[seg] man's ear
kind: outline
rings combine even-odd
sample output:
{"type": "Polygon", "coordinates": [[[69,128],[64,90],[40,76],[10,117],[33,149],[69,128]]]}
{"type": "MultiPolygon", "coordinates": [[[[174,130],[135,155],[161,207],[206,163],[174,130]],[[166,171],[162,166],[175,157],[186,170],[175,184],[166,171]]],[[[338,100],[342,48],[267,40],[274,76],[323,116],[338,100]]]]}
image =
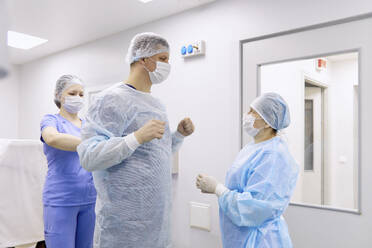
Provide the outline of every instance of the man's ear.
{"type": "Polygon", "coordinates": [[[140,58],[142,59],[138,59],[140,60],[138,61],[141,65],[145,65],[145,58],[140,58]]]}

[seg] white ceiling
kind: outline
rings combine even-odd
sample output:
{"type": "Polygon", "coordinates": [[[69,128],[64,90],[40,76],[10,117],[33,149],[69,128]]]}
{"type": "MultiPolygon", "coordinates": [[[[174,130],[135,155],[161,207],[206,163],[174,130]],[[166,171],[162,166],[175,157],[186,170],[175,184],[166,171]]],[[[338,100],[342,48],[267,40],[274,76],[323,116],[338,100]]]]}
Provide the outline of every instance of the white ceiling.
{"type": "Polygon", "coordinates": [[[10,23],[9,30],[17,31],[49,40],[48,42],[38,47],[28,50],[23,50],[10,48],[10,62],[14,64],[23,64],[50,54],[60,51],[94,40],[146,23],[190,9],[217,0],[155,0],[145,4],[137,0],[65,0],[61,1],[57,0],[8,0],[8,8],[10,23]]]}

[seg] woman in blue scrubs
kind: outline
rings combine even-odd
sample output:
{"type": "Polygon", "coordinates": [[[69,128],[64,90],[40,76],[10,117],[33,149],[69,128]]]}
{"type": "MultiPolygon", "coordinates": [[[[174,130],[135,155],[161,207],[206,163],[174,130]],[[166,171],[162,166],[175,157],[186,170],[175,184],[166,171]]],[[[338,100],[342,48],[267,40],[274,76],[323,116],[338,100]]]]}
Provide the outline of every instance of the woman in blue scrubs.
{"type": "Polygon", "coordinates": [[[95,212],[96,192],[91,173],[82,168],[79,161],[79,157],[76,151],[76,147],[80,144],[80,132],[83,121],[78,117],[78,113],[83,106],[83,99],[84,93],[82,81],[75,76],[69,75],[64,75],[57,80],[55,91],[55,97],[54,102],[60,110],[58,114],[49,114],[44,116],[41,122],[41,140],[44,144],[44,150],[48,163],[48,171],[43,192],[44,216],[44,228],[46,244],[48,248],[91,248],[93,243],[93,238],[95,222],[95,212]]]}
{"type": "Polygon", "coordinates": [[[281,96],[275,93],[267,93],[256,99],[251,105],[250,112],[245,114],[243,118],[243,129],[254,138],[254,142],[248,144],[241,150],[232,166],[227,172],[225,186],[213,177],[205,175],[198,175],[196,185],[204,193],[215,193],[218,197],[220,212],[220,222],[223,244],[224,248],[291,248],[292,246],[286,223],[282,215],[287,207],[296,184],[298,173],[298,166],[290,153],[286,143],[276,133],[290,125],[290,118],[288,106],[281,96]]]}

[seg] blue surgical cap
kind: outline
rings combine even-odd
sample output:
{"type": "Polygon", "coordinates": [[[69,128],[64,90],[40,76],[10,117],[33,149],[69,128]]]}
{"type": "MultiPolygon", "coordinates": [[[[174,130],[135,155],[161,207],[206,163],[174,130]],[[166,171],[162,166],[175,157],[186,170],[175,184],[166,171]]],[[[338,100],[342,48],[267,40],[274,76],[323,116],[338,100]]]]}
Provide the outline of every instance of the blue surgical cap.
{"type": "Polygon", "coordinates": [[[255,99],[251,105],[251,108],[255,110],[264,120],[264,121],[274,129],[278,131],[288,127],[290,123],[290,114],[288,105],[284,99],[280,95],[276,93],[266,93],[255,99]]]}

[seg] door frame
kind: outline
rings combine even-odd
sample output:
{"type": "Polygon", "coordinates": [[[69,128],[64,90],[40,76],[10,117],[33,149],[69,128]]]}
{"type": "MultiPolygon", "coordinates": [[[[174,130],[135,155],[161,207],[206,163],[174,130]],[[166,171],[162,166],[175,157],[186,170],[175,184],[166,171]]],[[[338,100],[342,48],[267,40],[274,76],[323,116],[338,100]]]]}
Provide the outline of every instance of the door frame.
{"type": "MultiPolygon", "coordinates": [[[[308,83],[317,87],[320,88],[321,92],[321,205],[324,205],[325,201],[325,179],[324,181],[325,173],[325,165],[327,150],[326,143],[325,143],[327,135],[326,130],[327,132],[327,128],[325,124],[326,123],[328,123],[327,118],[326,120],[327,115],[327,111],[328,105],[326,99],[328,99],[326,94],[327,94],[328,85],[324,82],[319,81],[311,78],[312,77],[308,75],[310,74],[303,73],[303,81],[301,81],[305,84],[308,83]]],[[[305,88],[305,95],[304,99],[306,99],[306,85],[305,88]]],[[[312,171],[308,171],[304,170],[305,173],[308,173],[312,171]]]]}

